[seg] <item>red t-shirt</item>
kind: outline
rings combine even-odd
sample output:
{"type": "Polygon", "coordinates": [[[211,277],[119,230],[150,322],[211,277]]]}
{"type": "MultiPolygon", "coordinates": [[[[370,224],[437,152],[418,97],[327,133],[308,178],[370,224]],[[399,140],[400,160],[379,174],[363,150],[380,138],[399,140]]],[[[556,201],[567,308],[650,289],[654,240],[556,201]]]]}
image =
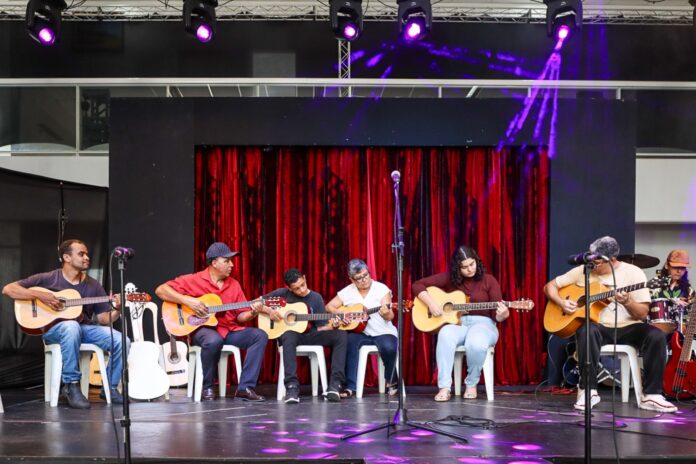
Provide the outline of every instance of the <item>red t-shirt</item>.
{"type": "MultiPolygon", "coordinates": [[[[223,281],[222,289],[213,282],[208,269],[199,272],[180,276],[165,283],[177,292],[181,294],[193,297],[199,297],[205,294],[212,293],[218,295],[221,299],[223,304],[234,303],[246,301],[244,293],[238,281],[230,276],[223,281]]],[[[246,327],[237,322],[238,315],[245,310],[235,310],[216,313],[218,323],[216,330],[224,339],[229,332],[242,330],[246,327]]]]}

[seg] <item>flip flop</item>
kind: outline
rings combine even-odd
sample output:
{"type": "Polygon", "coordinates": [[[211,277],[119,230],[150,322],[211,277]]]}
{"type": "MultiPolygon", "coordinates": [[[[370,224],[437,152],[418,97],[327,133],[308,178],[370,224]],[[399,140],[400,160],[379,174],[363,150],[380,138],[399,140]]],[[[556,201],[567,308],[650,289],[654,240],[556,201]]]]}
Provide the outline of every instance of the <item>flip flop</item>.
{"type": "Polygon", "coordinates": [[[463,398],[466,399],[476,399],[477,397],[477,391],[475,390],[472,392],[466,391],[466,389],[464,395],[463,393],[463,398]]]}
{"type": "Polygon", "coordinates": [[[354,392],[352,390],[348,389],[344,389],[340,394],[340,397],[343,398],[350,398],[354,396],[354,392]]]}
{"type": "Polygon", "coordinates": [[[445,402],[450,400],[451,398],[451,392],[450,390],[446,390],[442,389],[438,393],[434,398],[435,401],[440,402],[445,402]]]}

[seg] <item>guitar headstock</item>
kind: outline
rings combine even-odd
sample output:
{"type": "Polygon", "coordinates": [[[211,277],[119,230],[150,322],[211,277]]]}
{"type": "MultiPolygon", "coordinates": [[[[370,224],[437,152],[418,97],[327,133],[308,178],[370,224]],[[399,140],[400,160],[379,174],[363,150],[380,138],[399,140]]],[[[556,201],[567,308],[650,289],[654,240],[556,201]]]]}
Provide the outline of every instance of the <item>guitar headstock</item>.
{"type": "Polygon", "coordinates": [[[514,309],[518,311],[530,311],[534,308],[535,304],[531,299],[524,298],[519,300],[509,302],[509,308],[514,309]]]}
{"type": "Polygon", "coordinates": [[[646,287],[650,289],[657,289],[664,288],[669,286],[671,282],[671,278],[668,274],[667,276],[657,276],[651,279],[646,283],[646,287]]]}
{"type": "Polygon", "coordinates": [[[131,292],[133,293],[128,293],[125,295],[128,302],[133,302],[142,303],[151,301],[151,297],[148,293],[138,292],[131,292]]]}
{"type": "Polygon", "coordinates": [[[263,304],[269,307],[275,308],[282,307],[286,306],[286,299],[282,297],[269,297],[271,298],[267,298],[263,299],[263,304]]]}

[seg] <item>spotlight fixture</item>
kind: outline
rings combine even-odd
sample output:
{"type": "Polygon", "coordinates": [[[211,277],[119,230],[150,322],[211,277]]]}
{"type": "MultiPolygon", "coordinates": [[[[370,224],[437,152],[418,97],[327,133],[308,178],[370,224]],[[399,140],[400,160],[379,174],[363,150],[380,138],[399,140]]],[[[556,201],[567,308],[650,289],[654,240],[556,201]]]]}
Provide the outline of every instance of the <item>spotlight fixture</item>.
{"type": "Polygon", "coordinates": [[[351,41],[356,39],[361,35],[363,28],[363,23],[362,0],[330,0],[330,15],[331,27],[337,39],[351,41]]]}
{"type": "Polygon", "coordinates": [[[209,42],[214,38],[216,29],[216,16],[215,9],[218,5],[218,0],[184,0],[183,15],[184,25],[186,32],[197,38],[200,42],[205,43],[209,42]]]}
{"type": "Polygon", "coordinates": [[[574,29],[581,27],[582,21],[582,0],[543,0],[547,6],[546,17],[547,36],[553,37],[557,40],[564,40],[569,37],[574,29]]]}
{"type": "Polygon", "coordinates": [[[26,28],[30,36],[39,43],[46,46],[52,45],[58,41],[60,36],[62,13],[67,7],[65,0],[29,0],[26,12],[26,28]]]}
{"type": "Polygon", "coordinates": [[[432,8],[430,0],[397,0],[398,6],[398,12],[399,32],[407,41],[415,41],[419,40],[429,33],[432,27],[432,8]]]}

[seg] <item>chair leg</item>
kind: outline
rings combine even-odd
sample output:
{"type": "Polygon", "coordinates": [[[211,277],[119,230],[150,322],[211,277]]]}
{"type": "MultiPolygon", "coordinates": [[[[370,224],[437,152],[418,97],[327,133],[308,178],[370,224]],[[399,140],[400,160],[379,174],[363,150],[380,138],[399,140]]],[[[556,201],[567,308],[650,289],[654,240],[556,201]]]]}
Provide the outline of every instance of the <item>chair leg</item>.
{"type": "Polygon", "coordinates": [[[323,348],[319,355],[317,358],[318,367],[319,375],[319,379],[320,379],[323,391],[322,393],[324,394],[327,392],[328,388],[327,378],[326,363],[324,355],[323,348]]]}
{"type": "Polygon", "coordinates": [[[57,407],[60,393],[60,389],[62,369],[62,355],[60,350],[53,350],[50,355],[51,372],[50,379],[50,395],[49,399],[50,403],[50,407],[57,407]]]}
{"type": "Polygon", "coordinates": [[[454,362],[453,366],[454,380],[454,392],[457,397],[461,395],[462,374],[463,366],[464,352],[455,352],[454,362]]]}
{"type": "Polygon", "coordinates": [[[193,395],[195,372],[197,360],[197,354],[194,350],[190,350],[188,356],[189,368],[188,372],[187,393],[187,397],[191,398],[193,395]]]}
{"type": "Polygon", "coordinates": [[[222,352],[220,358],[218,365],[219,388],[220,392],[220,398],[224,398],[226,396],[227,376],[228,362],[228,358],[231,352],[222,352]]]}
{"type": "Polygon", "coordinates": [[[359,352],[359,358],[357,370],[356,387],[356,398],[363,398],[364,383],[366,372],[368,354],[361,349],[359,352]]]}
{"type": "Polygon", "coordinates": [[[44,360],[44,402],[50,402],[51,396],[51,389],[52,381],[51,383],[52,375],[52,353],[49,351],[45,351],[44,360]]]}
{"type": "Polygon", "coordinates": [[[92,352],[84,351],[80,351],[79,356],[80,361],[79,362],[81,375],[80,382],[81,390],[85,398],[89,398],[89,384],[90,364],[92,352]]]}
{"type": "Polygon", "coordinates": [[[277,400],[282,401],[285,395],[284,374],[284,366],[282,352],[282,348],[278,350],[280,354],[279,359],[279,369],[277,389],[277,400]]]}
{"type": "MultiPolygon", "coordinates": [[[[111,387],[108,377],[105,358],[103,352],[98,351],[96,354],[98,362],[100,369],[103,388],[107,405],[111,403],[111,399],[110,395],[111,387]]],[[[87,376],[87,385],[89,385],[89,379],[87,376]]]]}
{"type": "Polygon", "coordinates": [[[309,355],[311,370],[311,375],[312,393],[313,397],[318,395],[318,385],[319,381],[318,370],[319,370],[318,365],[318,356],[313,353],[309,355]]]}
{"type": "MultiPolygon", "coordinates": [[[[638,362],[637,356],[628,356],[629,361],[631,369],[631,373],[634,385],[634,391],[637,403],[639,405],[641,400],[642,394],[642,388],[641,371],[638,362]]],[[[626,402],[629,400],[626,398],[626,402]]]]}
{"type": "Polygon", "coordinates": [[[629,397],[631,368],[630,365],[630,357],[625,353],[617,353],[620,361],[621,376],[621,394],[622,402],[624,403],[628,402],[629,397]]]}
{"type": "Polygon", "coordinates": [[[486,388],[487,401],[494,401],[494,354],[489,350],[485,359],[483,369],[485,389],[486,388]]]}
{"type": "Polygon", "coordinates": [[[234,351],[233,353],[235,365],[235,370],[237,378],[237,383],[239,383],[241,377],[242,367],[241,356],[239,351],[234,351]]]}
{"type": "Polygon", "coordinates": [[[379,393],[384,394],[386,391],[385,370],[384,363],[380,355],[377,352],[378,374],[378,385],[379,393]]]}
{"type": "Polygon", "coordinates": [[[194,402],[201,402],[202,389],[203,377],[202,360],[199,353],[198,359],[196,365],[195,377],[194,384],[194,402]]]}

